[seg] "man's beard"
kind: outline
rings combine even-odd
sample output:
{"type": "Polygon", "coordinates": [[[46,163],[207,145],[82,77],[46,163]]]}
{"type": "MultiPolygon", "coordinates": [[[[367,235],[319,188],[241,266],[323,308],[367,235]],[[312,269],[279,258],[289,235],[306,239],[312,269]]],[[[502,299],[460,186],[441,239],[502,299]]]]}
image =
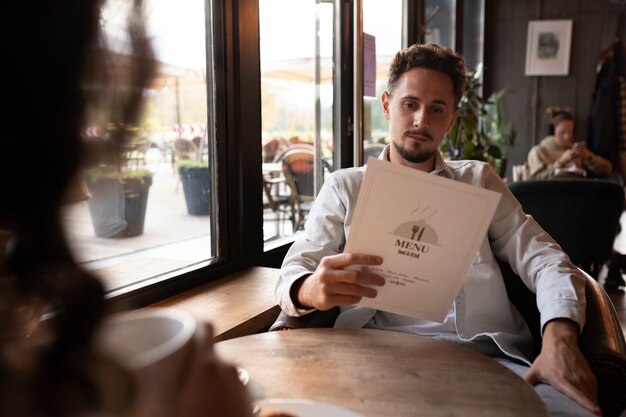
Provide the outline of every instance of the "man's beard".
{"type": "Polygon", "coordinates": [[[428,151],[421,151],[418,149],[412,151],[403,146],[395,141],[392,141],[393,146],[403,159],[411,163],[422,163],[427,161],[433,157],[437,151],[436,149],[428,151]]]}

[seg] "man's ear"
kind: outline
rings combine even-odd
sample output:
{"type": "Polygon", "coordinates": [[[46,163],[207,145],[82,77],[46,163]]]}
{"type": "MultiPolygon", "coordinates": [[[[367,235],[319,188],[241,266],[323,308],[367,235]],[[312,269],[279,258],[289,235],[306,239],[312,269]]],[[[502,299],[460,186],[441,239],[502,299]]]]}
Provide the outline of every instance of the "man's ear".
{"type": "Polygon", "coordinates": [[[385,120],[389,120],[389,115],[390,97],[389,93],[387,91],[383,91],[382,96],[381,94],[381,99],[383,110],[385,120]]]}
{"type": "Polygon", "coordinates": [[[453,113],[452,119],[451,120],[447,128],[446,132],[449,132],[458,116],[460,111],[460,107],[457,106],[453,113]]]}

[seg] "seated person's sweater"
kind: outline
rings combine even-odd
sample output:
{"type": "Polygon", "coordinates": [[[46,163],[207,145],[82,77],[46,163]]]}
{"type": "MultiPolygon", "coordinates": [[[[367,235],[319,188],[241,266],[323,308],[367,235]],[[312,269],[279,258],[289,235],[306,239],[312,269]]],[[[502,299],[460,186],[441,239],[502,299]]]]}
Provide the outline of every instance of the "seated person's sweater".
{"type": "Polygon", "coordinates": [[[574,160],[567,166],[560,166],[559,159],[569,148],[558,144],[553,136],[546,136],[539,144],[534,146],[529,152],[527,160],[528,167],[531,179],[546,179],[554,177],[557,169],[566,168],[573,168],[584,169],[587,173],[597,177],[605,177],[611,174],[613,169],[611,162],[600,156],[592,154],[586,159],[579,157],[574,160]]]}

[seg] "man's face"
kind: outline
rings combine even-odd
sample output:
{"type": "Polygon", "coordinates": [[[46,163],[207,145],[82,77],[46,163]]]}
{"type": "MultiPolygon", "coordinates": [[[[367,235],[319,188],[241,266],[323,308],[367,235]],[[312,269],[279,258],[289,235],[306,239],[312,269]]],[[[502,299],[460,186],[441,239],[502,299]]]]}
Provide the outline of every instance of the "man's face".
{"type": "Polygon", "coordinates": [[[382,96],[383,109],[385,118],[390,122],[389,129],[392,140],[391,151],[391,161],[405,165],[432,171],[434,167],[434,156],[445,134],[451,127],[458,113],[458,109],[455,105],[452,80],[448,75],[441,72],[423,68],[414,68],[401,75],[392,93],[384,92],[382,96]]]}

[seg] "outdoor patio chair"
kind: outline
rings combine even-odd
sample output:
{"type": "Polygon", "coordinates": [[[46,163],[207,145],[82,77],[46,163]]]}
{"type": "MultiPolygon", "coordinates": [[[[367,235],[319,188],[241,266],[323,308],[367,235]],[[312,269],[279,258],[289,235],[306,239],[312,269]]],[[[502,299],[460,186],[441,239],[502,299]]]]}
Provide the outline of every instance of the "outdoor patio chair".
{"type": "Polygon", "coordinates": [[[364,143],[363,164],[366,165],[367,161],[370,156],[376,158],[378,158],[381,152],[382,152],[386,145],[381,143],[366,143],[365,145],[364,143]]]}
{"type": "MultiPolygon", "coordinates": [[[[314,165],[315,153],[312,147],[295,146],[282,153],[279,160],[282,164],[282,169],[285,180],[289,186],[291,194],[291,204],[294,212],[293,221],[294,231],[303,229],[306,218],[312,206],[315,195],[314,178],[314,165]]],[[[326,172],[333,171],[327,161],[322,160],[326,172]]]]}
{"type": "Polygon", "coordinates": [[[199,148],[194,141],[181,138],[177,138],[174,142],[172,157],[172,165],[174,166],[176,160],[195,159],[199,158],[198,152],[199,148]]]}

